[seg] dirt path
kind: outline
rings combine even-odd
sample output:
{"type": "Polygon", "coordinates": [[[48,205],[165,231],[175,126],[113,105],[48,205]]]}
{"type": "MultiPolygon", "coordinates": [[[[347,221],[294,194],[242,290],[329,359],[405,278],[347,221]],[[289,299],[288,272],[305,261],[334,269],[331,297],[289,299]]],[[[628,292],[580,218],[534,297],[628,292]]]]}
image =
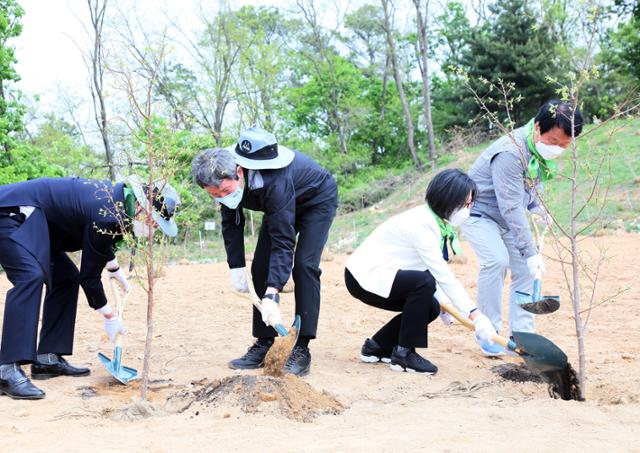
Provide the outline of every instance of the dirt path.
{"type": "MultiPolygon", "coordinates": [[[[303,380],[314,392],[314,404],[344,406],[341,410],[313,413],[305,423],[287,415],[287,401],[308,415],[316,409],[295,401],[292,388],[262,383],[260,371],[239,374],[227,368],[227,361],[243,353],[250,343],[250,303],[231,292],[226,264],[171,266],[160,284],[152,374],[151,406],[144,406],[132,399],[138,395],[138,385],[122,386],[115,384],[96,358],[98,350],[111,355],[111,347],[102,337],[101,319],[82,300],[79,306],[75,352],[71,363],[91,365],[92,375],[84,378],[59,378],[37,383],[48,393],[45,401],[21,402],[0,396],[0,443],[3,451],[149,451],[421,451],[640,451],[640,330],[637,318],[639,297],[638,268],[631,258],[640,255],[640,235],[623,235],[597,238],[609,248],[609,259],[602,272],[600,294],[612,294],[628,286],[629,290],[593,311],[587,341],[589,383],[586,403],[549,399],[545,383],[506,381],[490,370],[497,365],[514,364],[518,359],[489,359],[481,357],[469,332],[459,325],[448,329],[437,320],[424,355],[440,367],[437,375],[430,377],[391,372],[386,365],[361,364],[357,358],[360,346],[389,316],[356,301],[348,295],[341,280],[345,255],[323,263],[323,303],[318,339],[310,344],[313,358],[312,373],[303,380]],[[176,403],[176,395],[198,395],[200,399],[187,407],[176,403]],[[259,397],[245,404],[251,392],[257,392],[259,397]]],[[[137,288],[129,301],[123,364],[141,369],[145,322],[145,296],[137,288]]],[[[577,367],[577,355],[571,307],[565,302],[556,314],[538,318],[537,330],[561,347],[577,367]]],[[[548,261],[543,292],[557,294],[568,302],[558,265],[548,261]]],[[[453,268],[474,295],[476,263],[469,248],[464,244],[469,261],[453,268]]],[[[284,319],[292,319],[292,294],[283,295],[284,319]]],[[[8,284],[4,276],[0,280],[0,305],[2,309],[8,284]]],[[[300,383],[295,392],[310,391],[300,383]]],[[[596,250],[592,240],[588,249],[596,250]]]]}

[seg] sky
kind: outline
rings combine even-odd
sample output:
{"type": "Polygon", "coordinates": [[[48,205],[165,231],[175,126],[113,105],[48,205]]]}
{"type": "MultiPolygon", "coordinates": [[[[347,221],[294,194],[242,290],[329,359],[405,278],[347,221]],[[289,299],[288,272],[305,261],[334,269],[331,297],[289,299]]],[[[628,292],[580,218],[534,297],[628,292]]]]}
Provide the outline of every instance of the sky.
{"type": "MultiPolygon", "coordinates": [[[[89,13],[86,0],[18,0],[25,11],[22,21],[23,25],[23,32],[14,42],[18,62],[16,68],[22,79],[17,85],[24,92],[41,97],[40,103],[47,107],[56,101],[58,85],[77,94],[85,93],[89,96],[89,85],[87,71],[82,55],[82,50],[87,48],[90,41],[83,24],[89,24],[89,13]]],[[[194,19],[184,8],[185,2],[177,0],[119,0],[119,4],[136,4],[142,11],[158,20],[164,19],[164,13],[180,16],[185,20],[194,19]]],[[[111,2],[109,8],[117,3],[111,2]]]]}
{"type": "Polygon", "coordinates": [[[85,36],[81,24],[65,1],[55,0],[49,1],[21,0],[20,4],[25,10],[25,14],[22,19],[23,31],[15,42],[17,61],[16,68],[22,79],[16,86],[27,93],[47,95],[47,91],[54,89],[56,81],[67,81],[72,85],[85,85],[86,71],[82,62],[81,55],[73,40],[81,40],[85,36]]]}
{"type": "MultiPolygon", "coordinates": [[[[11,43],[16,47],[17,70],[22,79],[16,86],[31,99],[37,96],[38,101],[30,104],[35,107],[37,117],[42,117],[44,113],[52,112],[62,116],[66,111],[60,102],[62,92],[81,105],[78,113],[81,123],[91,125],[92,117],[88,74],[81,52],[90,46],[90,39],[84,27],[89,23],[89,12],[86,0],[17,0],[26,12],[22,18],[23,32],[11,43]]],[[[129,9],[135,7],[144,19],[143,23],[158,29],[168,24],[168,17],[179,24],[182,31],[197,30],[197,5],[201,3],[206,8],[215,8],[220,0],[108,0],[107,17],[116,17],[118,8],[129,9]]],[[[344,15],[345,10],[352,10],[368,0],[316,0],[322,22],[333,28],[337,17],[344,15]],[[341,13],[336,14],[336,4],[341,13]]],[[[295,9],[295,0],[226,0],[235,7],[245,4],[256,6],[276,6],[283,11],[295,9]]],[[[407,14],[399,14],[400,18],[407,14]]]]}

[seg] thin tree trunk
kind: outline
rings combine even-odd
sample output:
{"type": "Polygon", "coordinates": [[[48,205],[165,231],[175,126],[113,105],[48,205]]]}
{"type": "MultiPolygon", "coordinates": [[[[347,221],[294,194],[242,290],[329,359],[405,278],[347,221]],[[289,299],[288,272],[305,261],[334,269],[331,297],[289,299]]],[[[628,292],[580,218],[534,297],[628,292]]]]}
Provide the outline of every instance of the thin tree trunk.
{"type": "Polygon", "coordinates": [[[424,17],[422,16],[421,7],[421,0],[413,0],[416,9],[420,55],[422,63],[420,67],[422,73],[423,89],[423,106],[428,137],[429,147],[429,157],[432,167],[435,163],[435,143],[431,111],[429,68],[428,49],[427,37],[429,0],[426,0],[425,6],[424,17]]]}
{"type": "Polygon", "coordinates": [[[221,145],[221,134],[224,115],[225,106],[226,102],[222,99],[219,98],[216,102],[216,107],[214,117],[214,137],[216,141],[216,145],[219,146],[221,145]]]}
{"type": "Polygon", "coordinates": [[[573,144],[572,155],[573,168],[571,198],[571,242],[572,264],[573,292],[573,299],[574,317],[578,342],[579,364],[579,371],[578,375],[579,385],[579,399],[584,401],[586,393],[585,385],[586,381],[585,347],[584,340],[584,325],[581,318],[580,268],[580,264],[579,260],[580,254],[578,240],[577,211],[578,175],[578,163],[577,146],[573,144]]]}
{"type": "Polygon", "coordinates": [[[391,60],[395,80],[399,96],[403,109],[407,128],[408,140],[408,144],[411,155],[415,165],[419,171],[423,171],[422,165],[416,151],[414,135],[415,135],[414,124],[411,112],[404,92],[400,70],[398,64],[395,43],[392,35],[391,22],[388,8],[389,0],[381,0],[384,12],[384,20],[383,27],[385,31],[389,56],[391,60]]]}
{"type": "Polygon", "coordinates": [[[107,0],[104,0],[101,4],[100,0],[87,0],[90,12],[92,29],[94,34],[93,49],[90,53],[91,63],[91,92],[93,100],[94,115],[96,123],[101,135],[103,144],[105,151],[105,158],[109,173],[109,177],[113,182],[115,179],[115,170],[113,160],[113,152],[111,148],[108,133],[108,119],[103,89],[103,79],[104,69],[102,39],[103,24],[106,11],[107,0]]]}
{"type": "MultiPolygon", "coordinates": [[[[390,62],[388,54],[387,54],[385,59],[385,63],[383,75],[382,89],[380,107],[380,113],[379,118],[381,123],[384,123],[386,114],[386,106],[388,90],[388,79],[390,62]]],[[[371,153],[371,161],[374,165],[379,158],[379,153],[371,153]]],[[[378,143],[378,145],[382,150],[383,153],[387,149],[384,147],[384,143],[378,143]]]]}
{"type": "MultiPolygon", "coordinates": [[[[149,378],[153,333],[153,320],[155,276],[154,255],[153,229],[150,227],[147,235],[148,249],[148,253],[146,257],[147,285],[147,330],[145,342],[145,349],[143,361],[143,370],[141,382],[141,396],[142,400],[147,401],[147,393],[149,378]]],[[[152,208],[154,204],[154,167],[155,161],[153,153],[153,134],[151,126],[151,95],[153,84],[150,80],[147,95],[147,101],[145,114],[148,163],[149,169],[149,183],[147,197],[148,205],[150,208],[146,215],[146,220],[148,224],[152,224],[152,208]]]]}
{"type": "Polygon", "coordinates": [[[149,255],[147,258],[147,282],[148,286],[147,297],[147,330],[145,344],[143,363],[143,369],[141,381],[141,398],[146,401],[147,399],[147,392],[149,380],[150,364],[152,346],[153,332],[153,320],[154,298],[154,276],[153,245],[152,234],[150,231],[149,238],[149,255]]]}

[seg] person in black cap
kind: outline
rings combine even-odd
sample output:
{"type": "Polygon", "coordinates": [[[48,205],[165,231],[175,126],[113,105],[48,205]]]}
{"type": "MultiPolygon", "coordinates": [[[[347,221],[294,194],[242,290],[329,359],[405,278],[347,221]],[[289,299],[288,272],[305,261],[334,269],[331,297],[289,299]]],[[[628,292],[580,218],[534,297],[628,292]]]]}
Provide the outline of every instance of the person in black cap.
{"type": "Polygon", "coordinates": [[[124,183],[74,178],[44,178],[0,186],[0,262],[13,286],[7,293],[0,351],[0,393],[16,399],[41,399],[46,395],[28,379],[20,365],[31,363],[31,379],[46,379],[58,376],[82,376],[90,373],[90,369],[71,366],[63,356],[72,354],[78,292],[81,285],[91,307],[103,315],[105,331],[112,342],[118,332],[124,333],[124,327],[107,302],[101,279],[102,270],[106,267],[110,278],[115,278],[127,292],[129,284],[115,257],[115,244],[122,239],[125,229],[137,236],[148,234],[150,229],[159,226],[167,235],[174,236],[178,230],[172,217],[179,200],[174,190],[167,184],[155,187],[152,196],[153,208],[149,209],[148,188],[134,175],[124,183]],[[36,348],[38,322],[43,284],[47,285],[39,342],[36,348]],[[82,251],[79,270],[65,252],[82,251]]]}
{"type": "Polygon", "coordinates": [[[278,144],[274,135],[255,126],[242,132],[236,146],[226,149],[215,148],[202,151],[192,162],[192,174],[195,182],[221,204],[222,232],[234,289],[248,293],[248,285],[245,277],[244,226],[245,222],[243,208],[264,212],[251,270],[252,282],[261,299],[262,310],[253,309],[253,335],[257,340],[242,357],[228,362],[232,369],[253,369],[263,367],[266,354],[273,343],[277,332],[266,323],[268,319],[280,321],[279,294],[291,274],[295,285],[296,314],[301,315],[301,330],[296,344],[285,365],[285,371],[302,377],[309,372],[311,360],[308,344],[316,335],[320,305],[320,259],[337,207],[337,186],[331,174],[306,155],[278,144]]]}

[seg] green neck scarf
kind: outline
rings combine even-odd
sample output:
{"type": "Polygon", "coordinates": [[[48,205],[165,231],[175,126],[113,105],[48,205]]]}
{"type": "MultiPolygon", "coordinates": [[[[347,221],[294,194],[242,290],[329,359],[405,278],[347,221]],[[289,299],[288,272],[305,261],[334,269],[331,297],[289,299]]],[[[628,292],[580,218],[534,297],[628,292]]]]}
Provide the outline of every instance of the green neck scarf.
{"type": "Polygon", "coordinates": [[[461,246],[455,230],[453,226],[435,214],[427,203],[425,203],[426,208],[432,215],[435,219],[438,225],[441,237],[440,248],[443,254],[443,258],[448,261],[449,257],[447,246],[447,240],[448,240],[454,255],[460,255],[462,252],[461,246]]]}
{"type": "MultiPolygon", "coordinates": [[[[123,219],[125,225],[131,225],[135,214],[135,205],[136,199],[133,190],[126,185],[123,186],[124,202],[124,210],[127,218],[123,219]]],[[[124,239],[121,239],[114,244],[115,251],[119,249],[124,245],[124,239]]]]}
{"type": "Polygon", "coordinates": [[[131,219],[133,219],[135,212],[135,195],[132,189],[125,185],[123,186],[124,200],[124,206],[126,215],[131,219]]]}
{"type": "Polygon", "coordinates": [[[527,146],[531,154],[531,158],[529,162],[528,171],[531,178],[534,179],[540,178],[543,182],[554,178],[557,172],[557,163],[551,160],[546,160],[540,155],[535,146],[534,139],[534,118],[524,127],[526,128],[527,146]]]}

